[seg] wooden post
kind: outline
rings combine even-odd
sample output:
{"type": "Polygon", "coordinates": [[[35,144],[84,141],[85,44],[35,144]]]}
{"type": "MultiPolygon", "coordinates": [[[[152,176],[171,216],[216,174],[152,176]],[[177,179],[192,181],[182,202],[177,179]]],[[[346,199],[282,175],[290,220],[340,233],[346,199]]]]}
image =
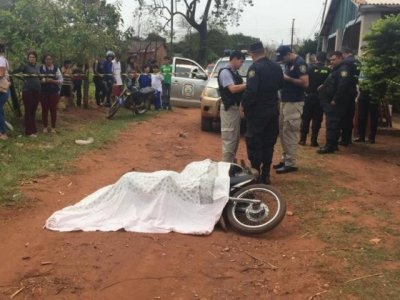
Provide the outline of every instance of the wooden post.
{"type": "Polygon", "coordinates": [[[89,66],[88,62],[85,62],[84,67],[84,71],[85,75],[83,77],[83,108],[88,109],[89,107],[89,66]]]}

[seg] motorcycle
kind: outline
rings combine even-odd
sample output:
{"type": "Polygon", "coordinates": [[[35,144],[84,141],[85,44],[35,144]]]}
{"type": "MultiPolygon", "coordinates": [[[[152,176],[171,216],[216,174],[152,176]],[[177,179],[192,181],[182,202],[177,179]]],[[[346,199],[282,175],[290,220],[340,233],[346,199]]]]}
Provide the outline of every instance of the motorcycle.
{"type": "Polygon", "coordinates": [[[232,163],[229,171],[230,179],[230,196],[221,218],[222,227],[224,227],[226,217],[228,222],[235,230],[244,235],[255,234],[260,234],[268,231],[276,227],[283,219],[286,213],[286,203],[283,197],[276,189],[269,185],[257,183],[258,175],[257,171],[242,165],[232,163]]]}
{"type": "Polygon", "coordinates": [[[148,109],[149,103],[151,103],[154,96],[155,89],[148,87],[140,89],[133,86],[129,88],[125,86],[123,90],[109,109],[107,114],[107,118],[110,119],[116,114],[120,107],[124,107],[131,110],[134,114],[139,115],[146,113],[148,109]]]}

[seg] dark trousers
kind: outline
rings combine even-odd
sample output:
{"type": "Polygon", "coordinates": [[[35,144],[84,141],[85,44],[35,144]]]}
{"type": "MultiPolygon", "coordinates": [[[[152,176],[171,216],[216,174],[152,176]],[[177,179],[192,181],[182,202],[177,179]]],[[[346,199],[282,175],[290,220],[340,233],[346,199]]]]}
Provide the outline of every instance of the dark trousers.
{"type": "Polygon", "coordinates": [[[355,111],[355,98],[344,99],[345,104],[344,102],[345,107],[343,113],[340,126],[341,132],[341,140],[342,142],[347,144],[351,143],[352,139],[353,123],[355,111]]]}
{"type": "Polygon", "coordinates": [[[78,107],[81,107],[82,101],[82,80],[74,80],[73,83],[73,91],[76,95],[76,102],[78,107]]]}
{"type": "Polygon", "coordinates": [[[245,135],[248,158],[251,162],[251,166],[261,172],[261,176],[265,177],[269,177],[270,167],[272,160],[274,149],[276,143],[279,130],[279,117],[277,108],[275,109],[271,109],[266,116],[260,117],[246,116],[246,123],[247,127],[245,135]]]}
{"type": "Polygon", "coordinates": [[[170,97],[171,85],[167,83],[163,83],[162,86],[162,108],[165,109],[170,108],[170,97]]]}
{"type": "Polygon", "coordinates": [[[309,133],[310,125],[311,120],[312,122],[312,139],[317,140],[318,134],[321,127],[323,116],[323,111],[321,107],[320,102],[317,95],[307,95],[303,109],[302,119],[301,132],[301,140],[306,140],[307,134],[309,133]]]}
{"type": "Polygon", "coordinates": [[[36,113],[40,100],[40,92],[38,91],[33,90],[29,90],[27,91],[23,91],[22,94],[22,98],[24,106],[24,116],[25,134],[28,135],[35,134],[37,133],[36,120],[36,113]]]}
{"type": "Polygon", "coordinates": [[[340,134],[340,127],[342,118],[341,115],[339,107],[333,106],[329,103],[323,103],[322,107],[325,114],[326,124],[326,146],[334,148],[337,147],[340,134]]]}
{"type": "Polygon", "coordinates": [[[51,127],[55,129],[57,117],[57,107],[59,100],[59,94],[57,93],[42,93],[41,96],[41,101],[40,99],[42,110],[42,117],[43,127],[46,128],[48,127],[48,115],[50,111],[51,123],[51,127]]]}
{"type": "Polygon", "coordinates": [[[358,101],[358,135],[360,139],[364,140],[365,138],[368,119],[368,114],[370,117],[370,127],[369,140],[374,141],[376,136],[378,126],[379,116],[379,104],[374,102],[369,93],[361,91],[358,101]]]}
{"type": "Polygon", "coordinates": [[[96,104],[99,105],[103,102],[106,94],[106,91],[104,83],[102,79],[97,77],[93,79],[95,86],[95,96],[96,104]]]}
{"type": "Polygon", "coordinates": [[[104,82],[106,94],[105,93],[106,102],[107,104],[111,104],[112,87],[113,87],[114,82],[112,78],[110,79],[105,79],[104,82]]]}

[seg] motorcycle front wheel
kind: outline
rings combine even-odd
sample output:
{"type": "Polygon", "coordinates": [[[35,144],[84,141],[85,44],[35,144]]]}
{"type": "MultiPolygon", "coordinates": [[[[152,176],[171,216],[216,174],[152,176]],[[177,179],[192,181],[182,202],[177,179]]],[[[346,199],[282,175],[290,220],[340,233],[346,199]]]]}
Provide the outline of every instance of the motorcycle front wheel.
{"type": "Polygon", "coordinates": [[[107,118],[110,119],[115,115],[118,110],[119,110],[120,106],[118,99],[115,101],[114,102],[109,109],[107,114],[107,118]]]}
{"type": "Polygon", "coordinates": [[[242,234],[260,234],[269,231],[278,225],[284,218],[286,211],[286,203],[280,193],[271,186],[263,184],[252,184],[241,189],[232,196],[235,198],[256,199],[262,201],[258,204],[241,202],[239,201],[229,200],[226,211],[228,220],[231,226],[237,231],[242,234]]]}

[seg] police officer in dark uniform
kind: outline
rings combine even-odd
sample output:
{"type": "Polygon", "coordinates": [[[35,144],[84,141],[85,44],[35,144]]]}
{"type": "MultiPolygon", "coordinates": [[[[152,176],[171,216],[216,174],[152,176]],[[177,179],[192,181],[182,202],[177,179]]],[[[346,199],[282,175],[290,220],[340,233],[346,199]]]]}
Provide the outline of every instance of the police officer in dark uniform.
{"type": "Polygon", "coordinates": [[[311,119],[312,121],[312,125],[311,146],[318,147],[319,145],[317,141],[319,130],[320,130],[323,117],[323,112],[318,95],[318,87],[324,83],[330,72],[330,69],[325,65],[326,57],[326,52],[321,52],[316,55],[317,63],[310,66],[308,70],[309,80],[309,85],[306,91],[306,95],[305,102],[303,110],[302,119],[300,145],[305,145],[307,136],[309,130],[311,119]]]}
{"type": "Polygon", "coordinates": [[[349,87],[348,93],[352,95],[352,100],[347,103],[347,108],[342,120],[341,129],[341,140],[338,145],[346,146],[352,143],[352,139],[353,121],[355,113],[355,100],[357,96],[357,89],[358,79],[360,72],[361,63],[355,58],[351,49],[347,47],[343,47],[342,54],[344,59],[344,63],[348,65],[350,69],[351,73],[350,75],[352,79],[352,83],[349,87]]]}
{"type": "Polygon", "coordinates": [[[279,65],[273,62],[266,57],[264,48],[262,42],[258,42],[251,45],[249,52],[253,60],[253,63],[248,70],[246,88],[243,96],[242,105],[246,119],[247,128],[245,136],[248,155],[252,167],[256,169],[260,172],[259,183],[270,184],[270,168],[275,144],[277,139],[279,128],[278,95],[278,91],[283,85],[283,72],[279,65]]]}
{"type": "Polygon", "coordinates": [[[319,97],[321,100],[321,104],[326,116],[326,145],[318,150],[317,153],[321,154],[334,153],[338,148],[338,140],[340,135],[340,131],[343,118],[346,115],[349,104],[348,103],[353,100],[353,94],[349,93],[354,82],[354,78],[352,78],[352,71],[348,64],[344,62],[344,59],[340,51],[336,51],[330,54],[330,62],[333,68],[332,71],[322,86],[319,90],[319,97]]]}

